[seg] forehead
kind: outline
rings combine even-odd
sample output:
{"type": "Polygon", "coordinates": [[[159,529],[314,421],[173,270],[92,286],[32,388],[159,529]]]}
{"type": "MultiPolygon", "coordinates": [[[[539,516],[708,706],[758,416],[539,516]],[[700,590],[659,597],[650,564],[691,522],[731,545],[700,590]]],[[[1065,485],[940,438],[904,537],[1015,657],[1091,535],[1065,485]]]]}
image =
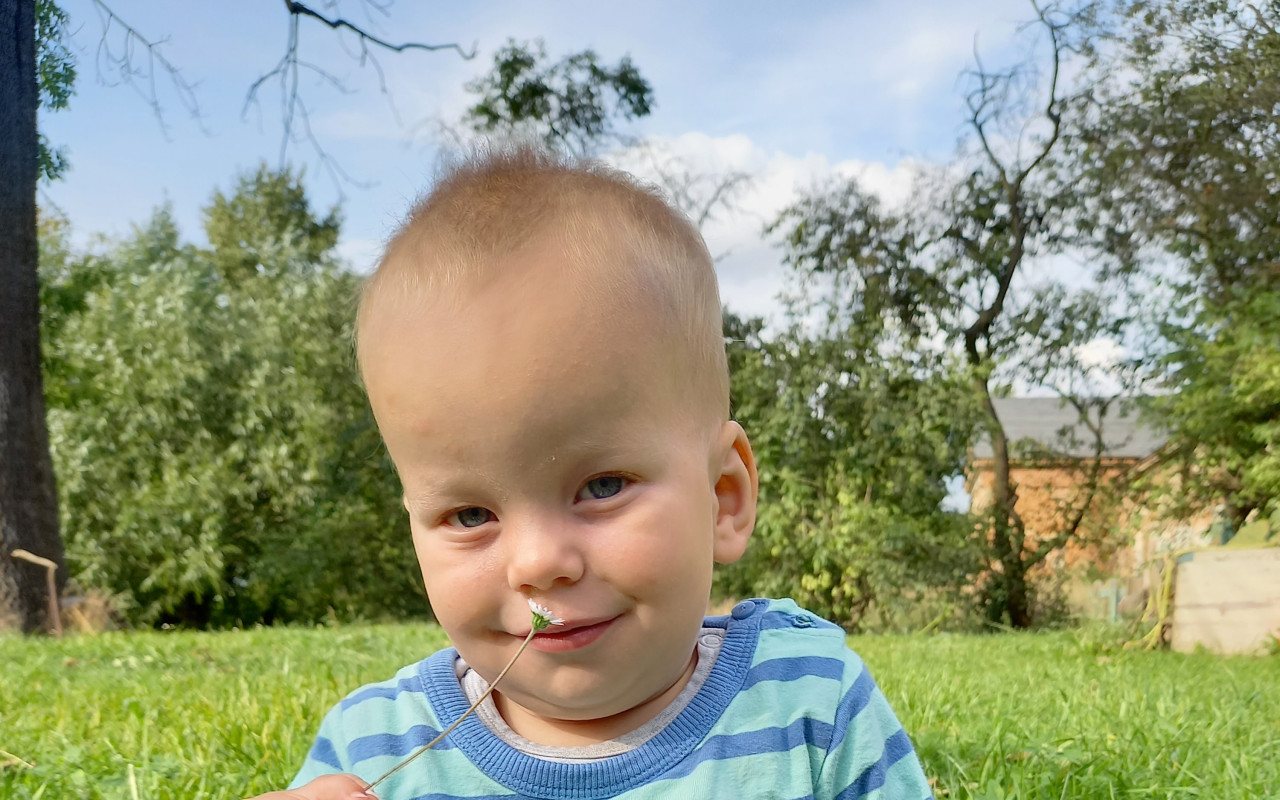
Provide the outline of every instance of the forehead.
{"type": "Polygon", "coordinates": [[[402,334],[395,329],[419,323],[421,318],[452,318],[456,324],[483,320],[482,338],[504,341],[497,333],[509,334],[505,346],[528,344],[530,350],[551,349],[561,351],[579,332],[593,326],[614,336],[643,330],[649,339],[673,335],[680,326],[673,295],[679,292],[633,232],[599,225],[599,220],[580,219],[553,226],[514,251],[491,255],[444,241],[438,246],[403,252],[380,267],[362,299],[358,323],[361,360],[387,337],[397,338],[402,334]]]}
{"type": "Polygon", "coordinates": [[[463,339],[474,351],[471,356],[490,365],[519,358],[527,361],[562,360],[568,354],[589,345],[587,330],[599,337],[617,338],[643,330],[660,338],[671,322],[653,315],[662,304],[651,278],[643,277],[630,255],[618,247],[572,247],[556,237],[499,257],[445,281],[421,282],[413,274],[434,271],[412,265],[394,268],[399,275],[382,282],[364,299],[359,331],[362,358],[404,345],[408,336],[419,350],[445,338],[463,339]]]}
{"type": "Polygon", "coordinates": [[[561,441],[581,434],[581,428],[596,419],[595,410],[606,405],[612,418],[665,417],[680,406],[671,375],[676,368],[657,313],[636,293],[603,291],[590,283],[592,272],[568,268],[546,249],[519,256],[489,280],[465,282],[431,298],[402,293],[377,299],[364,319],[360,336],[362,369],[376,416],[395,458],[394,436],[427,437],[442,442],[471,425],[470,437],[483,439],[484,427],[510,423],[561,441]]]}

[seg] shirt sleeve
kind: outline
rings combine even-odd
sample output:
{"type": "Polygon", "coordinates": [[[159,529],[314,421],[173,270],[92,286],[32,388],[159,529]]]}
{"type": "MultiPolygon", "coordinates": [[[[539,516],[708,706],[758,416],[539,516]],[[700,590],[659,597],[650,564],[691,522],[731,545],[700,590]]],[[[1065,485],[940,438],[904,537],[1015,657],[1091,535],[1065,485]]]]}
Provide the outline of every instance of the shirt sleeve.
{"type": "Polygon", "coordinates": [[[830,745],[815,787],[815,800],[925,800],[931,797],[930,787],[909,738],[884,696],[859,658],[850,651],[846,660],[843,694],[837,706],[830,745]]]}
{"type": "Polygon", "coordinates": [[[326,716],[300,770],[287,787],[293,790],[323,775],[351,772],[351,765],[347,763],[345,739],[341,729],[342,711],[340,705],[335,705],[326,716]]]}

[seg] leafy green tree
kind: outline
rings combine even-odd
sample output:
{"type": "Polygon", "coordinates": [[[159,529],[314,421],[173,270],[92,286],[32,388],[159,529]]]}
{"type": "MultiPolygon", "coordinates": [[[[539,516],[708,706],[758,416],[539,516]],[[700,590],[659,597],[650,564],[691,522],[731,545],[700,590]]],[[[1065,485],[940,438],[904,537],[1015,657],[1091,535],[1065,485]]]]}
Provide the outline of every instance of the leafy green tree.
{"type": "MultiPolygon", "coordinates": [[[[985,521],[990,530],[983,540],[988,614],[1020,628],[1032,624],[1033,596],[1027,573],[1053,551],[1074,540],[1080,529],[1069,526],[1033,543],[1016,508],[1017,488],[1010,474],[1011,444],[993,402],[1019,379],[1041,383],[1047,376],[1044,364],[1061,364],[1092,338],[1121,335],[1126,321],[1096,302],[1096,294],[1071,292],[1054,274],[1054,265],[1044,257],[1061,252],[1072,241],[1067,212],[1071,187],[1051,158],[1061,150],[1064,110],[1079,87],[1069,86],[1063,77],[1078,54],[1091,52],[1083,33],[1090,31],[1095,9],[1087,5],[1064,9],[1055,5],[1040,9],[1034,28],[1048,45],[1047,74],[1039,81],[1029,64],[997,72],[979,66],[970,76],[968,132],[954,163],[919,181],[910,207],[890,209],[853,180],[813,192],[783,212],[773,229],[782,235],[788,262],[808,289],[806,315],[825,308],[828,320],[847,330],[846,342],[870,361],[902,361],[910,374],[951,382],[962,408],[978,407],[980,428],[993,447],[993,502],[985,521]],[[962,388],[945,375],[964,375],[968,385],[962,388]],[[950,358],[963,359],[964,371],[955,373],[950,358]]],[[[899,424],[912,425],[915,409],[899,413],[899,424]]],[[[1090,502],[1087,490],[1078,501],[1090,502]]]]}
{"type": "Polygon", "coordinates": [[[226,239],[242,255],[241,242],[252,241],[259,269],[227,275],[217,252],[182,244],[168,212],[160,211],[147,227],[103,257],[77,258],[64,247],[45,246],[44,276],[51,435],[58,469],[69,566],[80,585],[109,591],[132,621],[142,624],[170,621],[199,625],[405,613],[425,610],[394,475],[356,377],[350,343],[357,280],[297,231],[325,229],[307,210],[300,183],[292,174],[259,172],[239,179],[237,191],[206,209],[206,219],[215,220],[228,209],[258,209],[261,214],[236,217],[249,229],[240,236],[233,223],[210,241],[226,239]]]}
{"type": "Polygon", "coordinates": [[[490,72],[466,86],[480,98],[468,111],[464,121],[476,131],[488,134],[536,136],[552,147],[565,149],[579,155],[588,155],[601,144],[622,138],[616,126],[618,119],[630,120],[649,115],[655,102],[652,89],[628,56],[612,67],[601,64],[595,51],[586,50],[550,63],[543,43],[518,43],[512,40],[495,54],[494,67],[490,72]]]}
{"type": "MultiPolygon", "coordinates": [[[[73,93],[76,74],[75,59],[70,49],[66,29],[69,17],[53,0],[35,0],[35,32],[37,45],[36,68],[40,108],[55,111],[66,109],[73,93]]],[[[69,165],[65,148],[52,145],[44,134],[39,134],[38,168],[41,177],[47,180],[55,180],[63,176],[69,165]]]]}
{"type": "MultiPolygon", "coordinates": [[[[594,156],[608,145],[624,147],[612,154],[627,164],[628,170],[650,176],[665,192],[672,203],[700,228],[719,213],[732,212],[736,201],[751,180],[747,173],[709,171],[688,161],[652,139],[638,141],[619,129],[619,123],[649,116],[654,106],[653,90],[628,56],[612,67],[600,64],[597,53],[587,50],[550,62],[542,41],[518,43],[513,40],[495,54],[493,70],[465,87],[478,98],[465,114],[463,125],[475,133],[505,137],[532,137],[555,149],[579,156],[594,156]]],[[[444,126],[456,142],[464,137],[460,133],[444,126]]]]}
{"type": "Polygon", "coordinates": [[[1153,352],[1148,376],[1166,389],[1151,403],[1156,420],[1170,428],[1175,455],[1195,477],[1179,489],[1188,509],[1225,502],[1228,519],[1237,526],[1251,511],[1277,507],[1276,427],[1280,414],[1280,393],[1267,375],[1280,368],[1280,331],[1275,324],[1280,277],[1280,1],[1249,3],[1224,0],[1146,0],[1120,2],[1112,46],[1098,50],[1089,69],[1096,91],[1081,97],[1073,114],[1069,168],[1078,175],[1081,224],[1110,268],[1139,288],[1134,305],[1147,310],[1153,352]]]}
{"type": "Polygon", "coordinates": [[[1170,367],[1166,380],[1177,393],[1154,398],[1154,406],[1163,419],[1170,421],[1181,448],[1174,457],[1185,463],[1192,478],[1181,501],[1201,506],[1225,499],[1227,520],[1237,529],[1254,509],[1266,516],[1280,509],[1280,291],[1264,291],[1231,303],[1227,308],[1204,309],[1197,318],[1208,330],[1175,330],[1175,349],[1164,364],[1170,367]]]}
{"type": "Polygon", "coordinates": [[[960,472],[976,413],[964,411],[965,386],[961,369],[922,375],[904,358],[883,358],[856,345],[852,328],[805,336],[795,329],[765,340],[759,321],[745,320],[727,314],[733,414],[749,430],[760,467],[761,499],[757,528],[745,559],[719,574],[717,590],[724,595],[773,594],[790,596],[848,628],[922,626],[963,602],[959,590],[979,568],[973,526],[965,515],[945,510],[946,479],[960,472]]]}
{"type": "Polygon", "coordinates": [[[241,283],[264,267],[269,251],[278,248],[282,240],[290,241],[305,261],[316,262],[337,243],[340,225],[338,208],[331,209],[322,221],[313,216],[299,175],[295,177],[290,170],[272,171],[263,163],[252,175],[243,176],[231,197],[224,196],[221,190],[215,190],[210,206],[205,209],[204,225],[220,275],[234,283],[241,283]]]}

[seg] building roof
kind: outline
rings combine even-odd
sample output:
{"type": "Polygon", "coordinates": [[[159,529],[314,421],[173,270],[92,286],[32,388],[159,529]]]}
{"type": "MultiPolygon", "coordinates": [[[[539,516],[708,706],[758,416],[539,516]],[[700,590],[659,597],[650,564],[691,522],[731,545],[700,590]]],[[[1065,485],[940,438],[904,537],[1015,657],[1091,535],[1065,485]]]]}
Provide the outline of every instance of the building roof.
{"type": "MultiPolygon", "coordinates": [[[[1010,443],[1010,458],[1091,458],[1094,454],[1094,434],[1081,422],[1077,408],[1058,398],[999,398],[993,400],[997,415],[1003,425],[1010,443]]],[[[1144,458],[1162,447],[1168,438],[1147,421],[1140,419],[1138,410],[1129,402],[1117,400],[1112,402],[1103,418],[1102,431],[1106,448],[1102,456],[1110,458],[1144,458]]],[[[993,455],[989,440],[984,434],[974,446],[973,459],[990,459],[993,455]]]]}

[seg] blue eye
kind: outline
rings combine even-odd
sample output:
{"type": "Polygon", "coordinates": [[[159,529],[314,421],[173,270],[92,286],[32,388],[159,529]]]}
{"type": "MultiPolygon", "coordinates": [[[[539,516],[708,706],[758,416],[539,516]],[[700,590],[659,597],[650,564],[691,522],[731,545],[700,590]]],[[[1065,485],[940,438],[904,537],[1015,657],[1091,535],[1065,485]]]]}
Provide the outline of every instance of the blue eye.
{"type": "Polygon", "coordinates": [[[614,496],[621,492],[627,482],[625,478],[618,476],[602,476],[589,480],[578,493],[578,500],[604,499],[614,496]]]}
{"type": "Polygon", "coordinates": [[[453,513],[450,517],[451,521],[455,520],[459,526],[466,528],[471,528],[478,527],[494,519],[494,515],[487,509],[476,507],[468,507],[453,513]]]}

